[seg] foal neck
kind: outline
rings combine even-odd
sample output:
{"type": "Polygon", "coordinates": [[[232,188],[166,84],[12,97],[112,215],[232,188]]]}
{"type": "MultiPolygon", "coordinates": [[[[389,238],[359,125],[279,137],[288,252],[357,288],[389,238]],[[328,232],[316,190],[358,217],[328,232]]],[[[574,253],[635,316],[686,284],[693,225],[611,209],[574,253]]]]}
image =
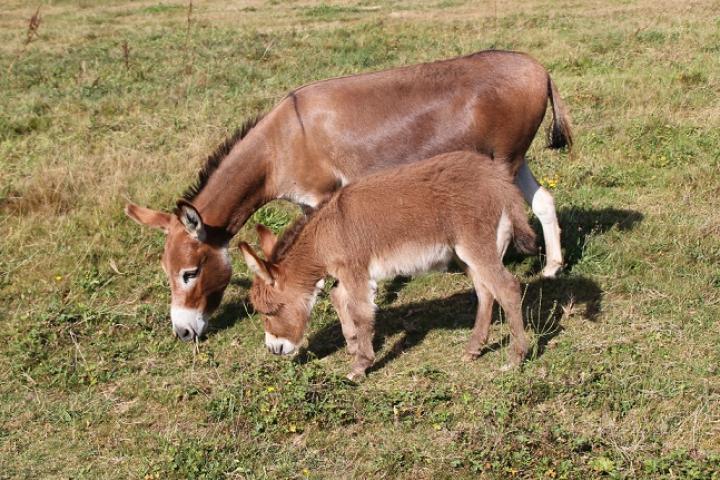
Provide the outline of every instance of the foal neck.
{"type": "Polygon", "coordinates": [[[294,237],[289,239],[284,236],[276,247],[273,257],[277,265],[284,273],[286,282],[305,288],[312,288],[327,275],[327,268],[318,247],[321,243],[317,239],[318,230],[316,218],[311,218],[301,225],[298,232],[292,226],[287,233],[294,237]],[[282,248],[282,252],[277,252],[277,246],[282,248]]]}

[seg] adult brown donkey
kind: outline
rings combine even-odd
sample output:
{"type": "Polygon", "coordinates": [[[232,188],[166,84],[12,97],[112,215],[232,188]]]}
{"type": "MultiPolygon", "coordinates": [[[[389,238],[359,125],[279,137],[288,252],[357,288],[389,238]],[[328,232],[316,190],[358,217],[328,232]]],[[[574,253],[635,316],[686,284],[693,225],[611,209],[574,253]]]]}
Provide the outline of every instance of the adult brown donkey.
{"type": "Polygon", "coordinates": [[[189,341],[205,332],[208,315],[217,307],[232,274],[226,246],[254,211],[273,199],[283,198],[312,209],[342,185],[383,168],[423,159],[454,150],[473,150],[487,155],[508,168],[543,226],[547,255],[544,276],[554,276],[562,265],[559,229],[552,196],[536,182],[526,163],[525,154],[542,122],[549,99],[554,114],[549,137],[549,148],[571,146],[570,124],[566,109],[547,71],[529,56],[516,52],[484,51],[464,57],[377,72],[320,81],[294,90],[265,116],[249,124],[218,148],[200,172],[198,182],[187,191],[174,213],[166,213],[128,204],[125,212],[137,222],[164,230],[167,236],[162,262],[172,290],[171,318],[176,336],[189,341]]]}

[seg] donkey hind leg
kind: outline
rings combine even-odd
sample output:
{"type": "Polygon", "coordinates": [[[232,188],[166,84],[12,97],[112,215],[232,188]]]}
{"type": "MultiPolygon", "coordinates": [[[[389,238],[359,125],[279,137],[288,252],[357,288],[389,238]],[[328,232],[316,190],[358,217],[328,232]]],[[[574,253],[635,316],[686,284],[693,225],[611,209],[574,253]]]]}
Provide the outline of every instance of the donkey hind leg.
{"type": "Polygon", "coordinates": [[[524,158],[517,175],[516,183],[522,192],[525,199],[531,206],[534,213],[541,222],[546,248],[546,265],[542,272],[543,277],[553,278],[563,266],[563,261],[560,240],[560,229],[556,213],[553,197],[544,187],[540,186],[527,165],[527,161],[524,158]]]}
{"type": "Polygon", "coordinates": [[[375,307],[374,300],[375,284],[367,278],[360,279],[354,278],[349,281],[343,278],[338,278],[341,286],[344,286],[346,295],[347,316],[355,330],[356,342],[356,349],[351,370],[347,378],[354,381],[358,380],[365,376],[366,370],[374,363],[375,355],[372,344],[374,335],[375,307]]]}
{"type": "Polygon", "coordinates": [[[345,288],[343,283],[338,282],[337,286],[332,290],[330,296],[334,307],[338,315],[341,324],[342,332],[347,344],[347,353],[354,356],[357,351],[357,331],[353,321],[348,310],[349,299],[347,290],[345,288]]]}
{"type": "Polygon", "coordinates": [[[483,254],[476,249],[470,249],[466,247],[456,246],[456,253],[472,273],[473,283],[481,283],[499,303],[506,315],[512,336],[512,340],[509,350],[509,362],[503,369],[520,365],[526,356],[528,349],[528,342],[525,334],[521,310],[521,299],[519,283],[511,273],[505,269],[499,258],[493,255],[483,254]]]}

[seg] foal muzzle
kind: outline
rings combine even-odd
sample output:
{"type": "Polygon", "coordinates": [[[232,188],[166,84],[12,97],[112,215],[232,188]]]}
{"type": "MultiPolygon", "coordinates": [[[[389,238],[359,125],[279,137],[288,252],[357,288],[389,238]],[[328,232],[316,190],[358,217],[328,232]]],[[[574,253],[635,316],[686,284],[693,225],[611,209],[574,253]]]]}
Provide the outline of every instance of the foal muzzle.
{"type": "Polygon", "coordinates": [[[291,354],[296,351],[297,346],[292,342],[287,339],[275,336],[267,332],[265,334],[265,343],[268,350],[272,353],[278,355],[287,355],[291,354]]]}

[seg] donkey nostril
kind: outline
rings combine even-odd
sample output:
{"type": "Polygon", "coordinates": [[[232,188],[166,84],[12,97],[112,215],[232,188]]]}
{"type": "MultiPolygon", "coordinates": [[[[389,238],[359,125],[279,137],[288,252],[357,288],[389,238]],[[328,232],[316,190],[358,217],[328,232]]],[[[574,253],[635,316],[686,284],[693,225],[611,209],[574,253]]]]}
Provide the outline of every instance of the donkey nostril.
{"type": "Polygon", "coordinates": [[[179,338],[184,341],[188,341],[192,339],[193,335],[190,329],[182,328],[177,328],[176,332],[179,338]]]}

